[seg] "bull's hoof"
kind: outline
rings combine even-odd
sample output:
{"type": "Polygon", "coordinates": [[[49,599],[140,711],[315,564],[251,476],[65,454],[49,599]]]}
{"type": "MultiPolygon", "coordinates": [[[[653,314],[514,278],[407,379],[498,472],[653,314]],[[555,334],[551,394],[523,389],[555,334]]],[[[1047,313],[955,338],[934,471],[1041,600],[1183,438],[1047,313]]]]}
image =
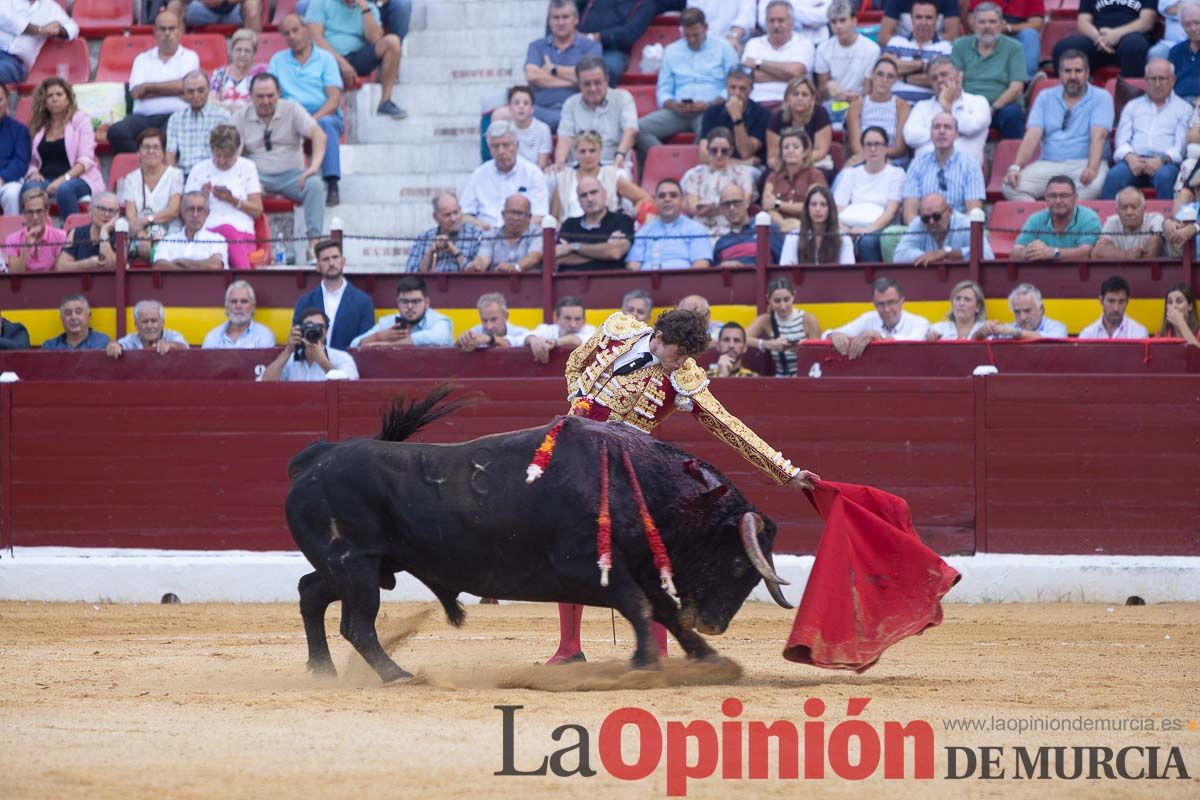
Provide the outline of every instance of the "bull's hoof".
{"type": "Polygon", "coordinates": [[[640,663],[636,658],[631,661],[631,669],[637,671],[661,671],[663,667],[661,660],[646,661],[648,662],[640,663]]]}
{"type": "Polygon", "coordinates": [[[576,663],[583,663],[587,661],[585,654],[581,651],[568,655],[557,653],[545,662],[546,665],[556,665],[576,663]]]}
{"type": "Polygon", "coordinates": [[[384,685],[394,685],[407,682],[413,679],[412,674],[396,666],[395,671],[387,670],[381,677],[384,685]]]}
{"type": "Polygon", "coordinates": [[[311,673],[317,678],[334,678],[338,675],[332,660],[315,661],[311,660],[306,663],[306,670],[311,673]]]}

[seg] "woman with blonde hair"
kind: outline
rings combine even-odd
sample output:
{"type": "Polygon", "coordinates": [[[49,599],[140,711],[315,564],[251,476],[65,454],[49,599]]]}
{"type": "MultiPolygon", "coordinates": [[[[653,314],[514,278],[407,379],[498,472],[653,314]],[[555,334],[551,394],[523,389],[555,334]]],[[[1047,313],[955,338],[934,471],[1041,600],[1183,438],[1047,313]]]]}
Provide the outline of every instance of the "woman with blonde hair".
{"type": "Polygon", "coordinates": [[[25,188],[42,187],[58,205],[62,219],[78,212],[80,202],[103,190],[104,183],[95,153],[95,138],[90,115],[78,109],[72,85],[62,78],[51,76],[38,85],[33,94],[30,127],[32,146],[30,166],[26,176],[25,188]]]}
{"type": "Polygon", "coordinates": [[[945,319],[932,324],[927,335],[928,341],[949,340],[968,340],[987,323],[984,292],[978,283],[965,279],[955,285],[950,294],[951,308],[945,319]]]}
{"type": "Polygon", "coordinates": [[[205,228],[225,237],[228,242],[229,262],[232,269],[247,269],[251,267],[249,257],[255,249],[255,220],[263,215],[262,189],[254,162],[239,156],[243,142],[236,127],[229,125],[218,125],[209,133],[212,157],[195,165],[189,173],[184,192],[199,191],[208,196],[210,208],[205,228]]]}
{"type": "Polygon", "coordinates": [[[756,318],[746,330],[747,347],[755,347],[771,353],[776,376],[795,376],[797,372],[797,355],[795,347],[799,341],[820,339],[820,325],[814,316],[795,306],[795,286],[788,277],[778,277],[767,284],[767,298],[770,310],[756,318]]]}
{"type": "Polygon", "coordinates": [[[577,164],[576,168],[566,168],[551,174],[549,178],[553,192],[551,196],[551,214],[558,220],[584,216],[584,212],[578,200],[577,191],[580,179],[587,177],[596,178],[605,189],[608,211],[613,212],[620,210],[622,200],[628,201],[631,210],[636,210],[638,206],[650,199],[648,194],[628,178],[626,173],[614,165],[600,165],[603,142],[602,137],[596,131],[588,130],[575,137],[573,144],[577,164]]]}
{"type": "Polygon", "coordinates": [[[214,102],[231,113],[248,104],[251,98],[250,83],[254,76],[267,70],[267,65],[253,62],[258,46],[258,35],[248,28],[241,28],[234,33],[230,39],[230,57],[228,65],[218,68],[212,75],[210,86],[214,102]]]}
{"type": "Polygon", "coordinates": [[[850,237],[840,231],[837,210],[833,196],[828,187],[820,185],[810,187],[801,209],[799,227],[787,235],[782,250],[780,264],[787,266],[802,264],[822,265],[855,264],[853,243],[850,237]]]}
{"type": "Polygon", "coordinates": [[[1200,324],[1197,313],[1196,297],[1190,286],[1184,282],[1169,289],[1165,297],[1163,318],[1158,334],[1159,338],[1181,338],[1189,345],[1200,348],[1200,324]]]}
{"type": "Polygon", "coordinates": [[[780,142],[783,131],[792,128],[800,128],[808,135],[812,143],[812,158],[814,165],[824,172],[828,181],[832,176],[833,163],[830,154],[833,137],[832,123],[828,112],[818,100],[819,95],[814,83],[806,77],[796,77],[789,81],[785,91],[783,105],[771,114],[768,124],[766,143],[769,167],[776,170],[781,168],[780,142]]]}
{"type": "Polygon", "coordinates": [[[797,128],[790,128],[782,132],[780,139],[781,168],[771,172],[766,179],[763,193],[762,206],[770,215],[774,224],[784,232],[792,231],[798,228],[804,200],[809,189],[815,185],[828,185],[824,174],[813,166],[811,141],[805,132],[797,128]]]}

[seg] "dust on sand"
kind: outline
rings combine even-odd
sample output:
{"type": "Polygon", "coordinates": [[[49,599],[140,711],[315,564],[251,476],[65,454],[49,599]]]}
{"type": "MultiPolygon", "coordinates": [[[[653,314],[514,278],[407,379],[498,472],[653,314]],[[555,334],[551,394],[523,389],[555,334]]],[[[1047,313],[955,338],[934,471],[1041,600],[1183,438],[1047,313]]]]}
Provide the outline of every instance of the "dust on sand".
{"type": "MultiPolygon", "coordinates": [[[[800,790],[822,797],[1006,797],[1200,797],[1200,780],[1086,781],[944,780],[947,747],[1071,745],[1179,747],[1190,774],[1200,774],[1197,692],[1200,663],[1200,606],[1180,604],[1136,607],[1094,605],[948,606],[943,626],[898,644],[866,675],[822,671],[781,660],[792,614],[773,606],[749,603],[714,645],[727,659],[714,671],[672,658],[660,673],[629,673],[625,667],[633,646],[627,627],[613,645],[606,611],[585,613],[584,641],[590,663],[566,668],[532,666],[555,650],[558,624],[553,607],[517,604],[469,608],[466,627],[454,630],[424,604],[386,604],[382,629],[401,665],[419,676],[407,684],[383,687],[359,665],[337,633],[338,607],[331,608],[327,628],[342,678],[321,681],[304,673],[305,641],[295,605],[184,605],[165,606],[0,603],[0,784],[4,798],[39,797],[422,797],[574,798],[666,796],[665,766],[640,783],[609,777],[596,755],[596,737],[606,715],[625,706],[645,708],[661,722],[706,720],[720,728],[723,699],[736,696],[746,707],[740,720],[804,722],[803,700],[822,698],[827,731],[845,718],[849,698],[871,698],[861,717],[869,722],[928,720],[937,743],[934,781],[867,781],[708,780],[688,782],[689,797],[795,797],[800,790]],[[557,727],[573,723],[589,731],[592,777],[496,777],[504,762],[500,705],[515,706],[514,765],[527,771],[574,738],[553,739],[557,727]],[[951,720],[1073,720],[1079,718],[1107,721],[1103,732],[950,731],[951,720]],[[1180,720],[1181,730],[1161,730],[1163,720],[1180,720]]],[[[626,760],[637,754],[636,737],[626,734],[626,760]]]]}

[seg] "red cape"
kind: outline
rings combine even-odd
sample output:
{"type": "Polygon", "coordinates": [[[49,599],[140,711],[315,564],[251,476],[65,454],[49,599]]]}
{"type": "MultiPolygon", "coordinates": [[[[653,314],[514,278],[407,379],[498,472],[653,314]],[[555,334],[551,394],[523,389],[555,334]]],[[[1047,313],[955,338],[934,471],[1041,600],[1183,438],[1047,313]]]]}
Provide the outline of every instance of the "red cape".
{"type": "Polygon", "coordinates": [[[884,650],[896,642],[942,622],[941,599],[962,576],[923,543],[913,527],[909,507],[903,499],[871,487],[822,481],[807,495],[826,524],[784,654],[787,660],[833,669],[850,669],[861,673],[875,664],[884,650]]]}

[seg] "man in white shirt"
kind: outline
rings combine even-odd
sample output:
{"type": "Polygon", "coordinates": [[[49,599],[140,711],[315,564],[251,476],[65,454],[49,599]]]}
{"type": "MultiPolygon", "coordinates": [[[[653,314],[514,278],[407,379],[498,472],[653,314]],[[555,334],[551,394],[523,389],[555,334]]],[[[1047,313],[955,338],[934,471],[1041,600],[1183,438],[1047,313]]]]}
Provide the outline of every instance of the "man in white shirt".
{"type": "Polygon", "coordinates": [[[521,347],[529,333],[527,329],[509,323],[507,303],[502,294],[496,292],[483,294],[476,303],[481,322],[464,333],[457,339],[456,346],[467,352],[491,348],[521,347]]]}
{"type": "Polygon", "coordinates": [[[955,143],[956,149],[982,164],[986,162],[984,150],[991,121],[991,108],[986,98],[965,92],[962,88],[962,74],[948,57],[939,56],[928,63],[926,71],[935,95],[914,104],[903,129],[905,141],[914,151],[914,159],[933,150],[931,128],[934,117],[939,113],[950,112],[958,123],[958,137],[955,143]]]}
{"type": "Polygon", "coordinates": [[[1067,338],[1068,332],[1064,323],[1046,317],[1041,292],[1033,284],[1021,283],[1009,294],[1008,301],[1014,317],[1014,323],[1010,325],[991,320],[985,321],[975,333],[974,338],[1034,340],[1042,338],[1060,339],[1067,338]]]}
{"type": "Polygon", "coordinates": [[[926,67],[931,60],[939,56],[950,57],[954,43],[943,39],[937,33],[938,8],[935,0],[914,0],[911,6],[911,36],[893,35],[883,50],[883,54],[895,59],[901,80],[893,85],[893,93],[902,99],[914,103],[932,96],[933,91],[930,87],[926,67]]]}
{"type": "Polygon", "coordinates": [[[502,210],[507,199],[514,194],[521,194],[529,199],[533,225],[540,225],[541,220],[548,212],[548,193],[545,176],[537,166],[518,155],[518,144],[513,123],[501,121],[491,123],[487,131],[487,142],[493,158],[474,170],[460,196],[460,204],[466,221],[486,231],[499,226],[502,221],[502,210]]]}
{"type": "Polygon", "coordinates": [[[793,31],[793,9],[788,0],[769,0],[766,11],[766,25],[767,35],[754,38],[747,43],[743,53],[742,64],[754,70],[754,86],[750,97],[757,103],[782,101],[787,83],[793,78],[808,74],[812,69],[815,58],[815,49],[812,42],[793,31]]]}
{"type": "Polygon", "coordinates": [[[202,191],[190,191],[185,194],[181,203],[182,229],[161,239],[155,246],[153,265],[155,269],[202,269],[219,270],[228,267],[228,243],[223,236],[206,228],[209,211],[208,198],[202,191]]]}
{"type": "Polygon", "coordinates": [[[871,342],[884,339],[900,341],[925,341],[930,327],[928,320],[903,310],[904,296],[899,284],[893,279],[882,277],[873,282],[873,304],[875,309],[840,327],[826,332],[822,337],[829,339],[835,350],[851,359],[860,357],[871,342]]]}
{"type": "Polygon", "coordinates": [[[156,17],[154,30],[157,46],[138,55],[132,65],[129,81],[129,91],[134,101],[132,114],[108,128],[108,140],[115,152],[137,152],[136,136],[147,128],[166,129],[171,114],[188,107],[182,97],[184,77],[189,73],[200,68],[199,58],[195,52],[180,45],[182,27],[177,15],[164,10],[156,17]]]}
{"type": "Polygon", "coordinates": [[[262,382],[295,381],[308,382],[334,379],[359,380],[359,375],[355,361],[347,352],[330,347],[326,343],[330,319],[318,308],[309,308],[301,311],[299,324],[292,327],[287,343],[280,353],[265,370],[261,378],[262,382]]]}
{"type": "Polygon", "coordinates": [[[1099,297],[1102,308],[1102,315],[1097,321],[1083,329],[1078,336],[1079,339],[1145,339],[1150,337],[1147,329],[1135,320],[1127,316],[1126,312],[1130,296],[1130,288],[1128,282],[1120,276],[1113,276],[1108,278],[1101,284],[1099,297]]]}
{"type": "Polygon", "coordinates": [[[207,333],[203,342],[202,349],[258,349],[273,348],[276,344],[274,334],[266,326],[253,320],[256,307],[256,297],[252,286],[244,280],[238,280],[229,285],[225,294],[225,311],[228,320],[207,333]]]}
{"type": "Polygon", "coordinates": [[[1114,199],[1122,188],[1154,186],[1158,198],[1173,198],[1175,184],[1184,154],[1187,131],[1192,115],[1192,106],[1174,93],[1175,68],[1168,60],[1155,58],[1145,68],[1146,93],[1126,103],[1122,109],[1113,146],[1113,165],[1106,176],[1101,193],[1101,199],[1114,199]]]}
{"type": "Polygon", "coordinates": [[[572,350],[594,335],[596,328],[586,323],[586,311],[582,300],[572,295],[560,299],[556,305],[553,323],[542,323],[525,337],[524,344],[531,350],[534,360],[539,363],[548,363],[551,352],[558,348],[572,350]]]}
{"type": "Polygon", "coordinates": [[[68,17],[63,7],[53,0],[0,0],[0,83],[9,84],[18,83],[24,79],[34,64],[45,42],[49,39],[73,40],[79,35],[79,29],[76,23],[68,17]]]}
{"type": "MultiPolygon", "coordinates": [[[[802,38],[812,43],[815,48],[829,37],[827,22],[827,11],[831,0],[781,0],[791,7],[793,30],[802,38]]],[[[769,9],[767,2],[759,2],[758,23],[763,30],[768,30],[767,22],[769,9]]]]}
{"type": "Polygon", "coordinates": [[[833,0],[828,7],[829,25],[834,35],[821,43],[816,50],[814,70],[820,95],[826,102],[836,122],[842,119],[850,103],[862,96],[866,77],[880,56],[881,51],[876,43],[857,32],[856,12],[849,0],[833,0]]]}
{"type": "Polygon", "coordinates": [[[756,0],[689,0],[687,7],[700,9],[704,14],[711,34],[724,38],[740,53],[748,36],[754,29],[756,24],[755,15],[756,0]]]}

